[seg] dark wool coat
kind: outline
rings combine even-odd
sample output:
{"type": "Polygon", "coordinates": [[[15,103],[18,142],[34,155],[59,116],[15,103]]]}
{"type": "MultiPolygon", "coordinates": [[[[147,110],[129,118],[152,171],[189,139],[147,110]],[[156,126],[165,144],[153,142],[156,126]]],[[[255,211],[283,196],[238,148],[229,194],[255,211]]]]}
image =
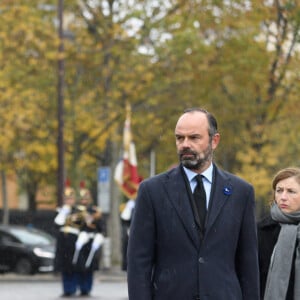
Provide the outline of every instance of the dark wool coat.
{"type": "Polygon", "coordinates": [[[254,209],[254,191],[252,186],[239,178],[215,167],[205,233],[202,237],[196,225],[189,196],[190,192],[187,188],[181,166],[164,173],[150,178],[141,183],[138,194],[129,236],[128,255],[128,274],[129,300],[248,300],[259,300],[259,282],[256,227],[254,209]]]}
{"type": "MultiPolygon", "coordinates": [[[[268,215],[258,222],[257,226],[258,238],[258,246],[260,277],[260,294],[262,300],[264,294],[270,261],[273,250],[278,238],[279,234],[281,228],[279,223],[275,222],[270,215],[268,215]]],[[[285,300],[293,300],[292,292],[293,290],[293,280],[290,280],[290,284],[288,289],[287,296],[285,300]]],[[[294,275],[294,268],[292,268],[291,279],[294,275]]]]}
{"type": "Polygon", "coordinates": [[[74,266],[72,263],[72,261],[75,249],[75,245],[78,235],[76,235],[71,233],[67,233],[61,232],[59,231],[57,235],[56,252],[54,263],[54,268],[56,272],[70,272],[70,273],[74,271],[74,266]]]}

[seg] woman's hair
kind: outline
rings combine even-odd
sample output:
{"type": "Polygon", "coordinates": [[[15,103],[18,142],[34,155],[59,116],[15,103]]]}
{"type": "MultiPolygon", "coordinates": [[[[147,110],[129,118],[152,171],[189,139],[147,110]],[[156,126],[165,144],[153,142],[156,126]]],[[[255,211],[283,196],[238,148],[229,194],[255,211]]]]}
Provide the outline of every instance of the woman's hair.
{"type": "Polygon", "coordinates": [[[294,167],[288,167],[278,171],[273,178],[272,183],[273,195],[273,199],[271,199],[269,204],[271,205],[274,203],[275,199],[275,191],[277,183],[281,181],[282,180],[292,177],[294,177],[299,184],[300,184],[300,168],[294,167]]]}
{"type": "Polygon", "coordinates": [[[282,180],[292,177],[295,177],[296,181],[300,184],[300,168],[294,167],[290,167],[282,169],[276,173],[273,179],[272,184],[273,191],[275,191],[277,183],[282,180]]]}

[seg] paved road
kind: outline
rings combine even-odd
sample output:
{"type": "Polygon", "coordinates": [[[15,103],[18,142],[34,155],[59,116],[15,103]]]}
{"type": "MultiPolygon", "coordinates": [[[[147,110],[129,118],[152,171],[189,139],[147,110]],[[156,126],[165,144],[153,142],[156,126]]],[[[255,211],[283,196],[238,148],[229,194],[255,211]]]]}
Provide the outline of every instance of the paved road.
{"type": "Polygon", "coordinates": [[[28,276],[0,275],[0,300],[48,300],[69,299],[114,300],[128,300],[126,277],[124,276],[109,276],[100,274],[95,276],[93,290],[90,297],[81,297],[77,296],[70,298],[61,298],[60,296],[62,292],[61,285],[60,277],[38,276],[28,276]]]}

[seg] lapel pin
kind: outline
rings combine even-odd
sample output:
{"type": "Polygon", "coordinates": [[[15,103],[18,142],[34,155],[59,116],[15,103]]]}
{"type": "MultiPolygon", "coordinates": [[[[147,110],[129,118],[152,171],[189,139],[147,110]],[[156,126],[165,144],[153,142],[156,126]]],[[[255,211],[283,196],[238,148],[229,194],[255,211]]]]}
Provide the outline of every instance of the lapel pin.
{"type": "Polygon", "coordinates": [[[228,196],[232,194],[232,188],[230,187],[226,187],[226,185],[223,189],[224,196],[225,195],[227,195],[228,196]]]}

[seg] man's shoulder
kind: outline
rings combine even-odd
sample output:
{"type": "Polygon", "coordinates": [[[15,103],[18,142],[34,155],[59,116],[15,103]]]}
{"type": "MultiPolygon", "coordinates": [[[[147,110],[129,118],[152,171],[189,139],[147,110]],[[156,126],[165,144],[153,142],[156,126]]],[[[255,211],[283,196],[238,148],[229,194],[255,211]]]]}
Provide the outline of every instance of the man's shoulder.
{"type": "Polygon", "coordinates": [[[233,182],[243,185],[251,186],[253,185],[246,180],[240,176],[223,169],[216,167],[217,173],[218,174],[225,179],[229,179],[233,182]]]}
{"type": "Polygon", "coordinates": [[[179,166],[177,166],[173,168],[157,174],[151,177],[149,177],[143,180],[142,184],[151,184],[153,183],[165,181],[170,179],[170,178],[178,176],[180,173],[181,175],[181,171],[179,166]]]}

